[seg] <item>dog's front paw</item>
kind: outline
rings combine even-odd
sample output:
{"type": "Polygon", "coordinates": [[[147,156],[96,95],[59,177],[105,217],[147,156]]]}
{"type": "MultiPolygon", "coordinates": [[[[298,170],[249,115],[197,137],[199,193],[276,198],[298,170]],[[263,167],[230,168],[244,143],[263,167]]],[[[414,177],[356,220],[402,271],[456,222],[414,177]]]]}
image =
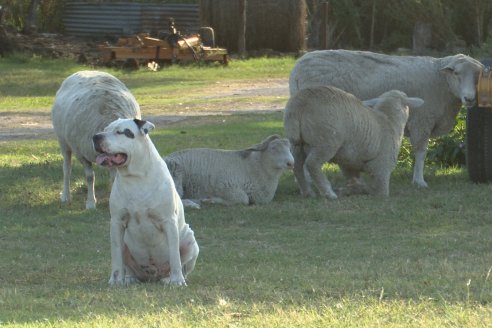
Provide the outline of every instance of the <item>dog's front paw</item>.
{"type": "Polygon", "coordinates": [[[162,278],[160,281],[171,286],[187,286],[185,279],[183,275],[179,275],[181,276],[170,277],[162,278]]]}
{"type": "Polygon", "coordinates": [[[126,285],[135,284],[140,282],[140,280],[134,276],[128,275],[127,275],[124,280],[126,285]]]}
{"type": "Polygon", "coordinates": [[[114,270],[110,277],[109,281],[109,285],[112,286],[120,286],[125,284],[125,282],[124,275],[119,272],[121,271],[116,270],[115,272],[114,270]]]}

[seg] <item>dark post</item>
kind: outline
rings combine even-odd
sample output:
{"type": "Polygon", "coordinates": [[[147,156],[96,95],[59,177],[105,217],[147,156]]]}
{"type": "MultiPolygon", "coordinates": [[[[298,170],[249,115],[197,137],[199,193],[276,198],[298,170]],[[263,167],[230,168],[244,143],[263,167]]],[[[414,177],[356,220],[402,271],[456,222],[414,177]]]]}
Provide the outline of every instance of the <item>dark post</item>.
{"type": "Polygon", "coordinates": [[[326,1],[321,4],[321,14],[320,35],[320,45],[321,49],[328,49],[329,44],[328,35],[328,24],[329,6],[329,2],[326,1]]]}
{"type": "Polygon", "coordinates": [[[240,13],[239,17],[240,17],[238,33],[238,51],[240,58],[244,58],[246,55],[246,22],[247,4],[247,0],[239,0],[239,13],[240,13]]]}
{"type": "Polygon", "coordinates": [[[31,0],[29,5],[28,12],[28,13],[25,20],[24,33],[28,33],[35,32],[37,27],[37,9],[39,5],[41,0],[31,0]]]}

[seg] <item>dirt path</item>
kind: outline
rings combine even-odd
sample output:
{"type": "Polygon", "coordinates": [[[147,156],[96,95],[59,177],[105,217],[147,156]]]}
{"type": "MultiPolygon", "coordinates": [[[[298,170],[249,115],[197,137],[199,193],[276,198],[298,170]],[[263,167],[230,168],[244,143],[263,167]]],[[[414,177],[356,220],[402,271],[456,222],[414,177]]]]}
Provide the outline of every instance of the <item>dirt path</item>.
{"type": "MultiPolygon", "coordinates": [[[[202,96],[194,99],[200,100],[200,104],[185,107],[177,106],[165,109],[166,115],[159,114],[160,110],[156,108],[142,106],[142,111],[144,118],[152,121],[158,126],[167,125],[185,120],[193,117],[215,115],[227,115],[239,113],[279,111],[283,109],[288,92],[288,81],[283,79],[271,79],[267,80],[256,80],[232,82],[221,82],[208,86],[202,96]],[[262,102],[261,97],[279,97],[279,102],[262,102]],[[246,97],[248,101],[234,101],[237,99],[246,97]]],[[[0,141],[19,139],[28,139],[49,138],[54,136],[50,113],[41,111],[19,111],[17,112],[0,112],[0,141]]]]}

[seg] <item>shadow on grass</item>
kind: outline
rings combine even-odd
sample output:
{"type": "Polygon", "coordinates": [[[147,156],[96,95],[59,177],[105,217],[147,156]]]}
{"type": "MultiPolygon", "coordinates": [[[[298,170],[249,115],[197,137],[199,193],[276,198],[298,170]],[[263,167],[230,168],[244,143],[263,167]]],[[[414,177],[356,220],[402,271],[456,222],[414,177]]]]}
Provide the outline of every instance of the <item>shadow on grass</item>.
{"type": "MultiPolygon", "coordinates": [[[[98,210],[84,211],[85,191],[82,166],[76,163],[73,172],[73,205],[60,207],[58,195],[62,186],[61,160],[47,162],[2,168],[0,178],[2,217],[0,277],[2,306],[0,312],[1,320],[35,324],[37,320],[83,322],[91,318],[113,318],[121,313],[139,317],[162,312],[191,311],[197,307],[215,311],[221,302],[231,303],[231,310],[242,313],[257,306],[267,305],[315,308],[345,299],[362,300],[419,302],[426,299],[437,304],[491,304],[492,286],[486,273],[492,264],[491,186],[470,184],[463,170],[427,169],[430,189],[421,190],[411,185],[411,171],[398,168],[392,178],[390,197],[354,196],[333,201],[301,198],[291,172],[284,174],[273,202],[262,206],[206,206],[201,210],[186,209],[186,219],[194,231],[201,250],[196,269],[189,275],[189,288],[172,288],[159,284],[142,284],[125,288],[108,288],[107,281],[110,272],[108,188],[109,176],[105,170],[97,169],[98,210]]],[[[257,143],[265,136],[278,131],[278,116],[265,117],[235,117],[232,126],[176,128],[155,131],[153,138],[159,150],[173,151],[192,145],[235,149],[257,143]]],[[[338,183],[339,172],[335,169],[327,172],[338,183]]]]}

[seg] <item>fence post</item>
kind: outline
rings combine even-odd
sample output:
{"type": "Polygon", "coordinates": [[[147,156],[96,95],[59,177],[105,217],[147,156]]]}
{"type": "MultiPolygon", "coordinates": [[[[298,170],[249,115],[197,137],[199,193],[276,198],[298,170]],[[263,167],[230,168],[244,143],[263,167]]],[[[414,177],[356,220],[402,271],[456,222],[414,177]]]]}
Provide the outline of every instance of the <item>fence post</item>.
{"type": "Polygon", "coordinates": [[[328,1],[321,3],[321,14],[320,35],[320,43],[321,49],[328,49],[329,44],[328,35],[328,25],[329,7],[329,3],[328,1]]]}
{"type": "Polygon", "coordinates": [[[240,58],[244,58],[246,55],[246,22],[247,4],[247,0],[239,0],[239,13],[240,13],[239,17],[240,17],[238,33],[238,53],[240,58]]]}

